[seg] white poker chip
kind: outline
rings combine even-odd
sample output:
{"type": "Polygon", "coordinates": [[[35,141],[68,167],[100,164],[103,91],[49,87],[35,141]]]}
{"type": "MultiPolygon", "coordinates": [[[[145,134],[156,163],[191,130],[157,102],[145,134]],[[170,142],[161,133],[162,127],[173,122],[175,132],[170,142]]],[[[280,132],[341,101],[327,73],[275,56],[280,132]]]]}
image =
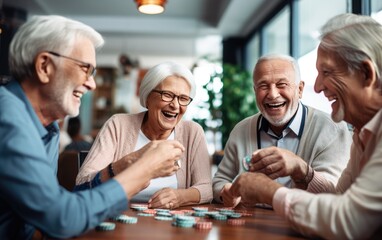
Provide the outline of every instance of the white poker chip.
{"type": "Polygon", "coordinates": [[[95,229],[98,231],[110,231],[114,230],[116,225],[114,224],[116,223],[108,222],[104,222],[100,223],[98,226],[97,225],[95,229]]]}
{"type": "Polygon", "coordinates": [[[135,224],[139,221],[138,220],[136,217],[132,217],[125,215],[120,215],[117,220],[119,222],[127,224],[135,224]]]}
{"type": "Polygon", "coordinates": [[[181,160],[179,159],[175,161],[174,164],[174,165],[179,167],[180,169],[181,167],[181,160]]]}
{"type": "Polygon", "coordinates": [[[249,165],[251,161],[251,156],[247,155],[248,156],[245,156],[242,160],[243,167],[245,171],[249,171],[249,165]]]}

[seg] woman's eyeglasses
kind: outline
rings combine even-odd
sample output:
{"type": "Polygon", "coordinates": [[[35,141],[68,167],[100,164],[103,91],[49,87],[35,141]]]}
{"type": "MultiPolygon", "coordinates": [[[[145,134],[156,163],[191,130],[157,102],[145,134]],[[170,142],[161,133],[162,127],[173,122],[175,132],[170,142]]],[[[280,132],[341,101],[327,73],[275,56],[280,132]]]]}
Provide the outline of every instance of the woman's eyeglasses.
{"type": "Polygon", "coordinates": [[[177,95],[169,91],[166,91],[156,90],[155,89],[151,91],[154,92],[161,94],[161,99],[166,102],[172,102],[174,99],[176,97],[178,101],[179,105],[184,106],[186,106],[190,104],[193,99],[191,97],[184,95],[177,95]]]}

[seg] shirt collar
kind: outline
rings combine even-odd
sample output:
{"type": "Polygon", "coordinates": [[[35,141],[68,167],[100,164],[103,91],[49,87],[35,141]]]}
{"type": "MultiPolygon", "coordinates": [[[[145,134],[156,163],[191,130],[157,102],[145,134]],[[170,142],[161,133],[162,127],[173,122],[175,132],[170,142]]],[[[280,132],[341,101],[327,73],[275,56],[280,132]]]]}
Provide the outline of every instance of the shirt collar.
{"type": "Polygon", "coordinates": [[[380,126],[382,119],[382,109],[380,109],[374,116],[361,130],[361,131],[365,129],[369,130],[372,133],[376,133],[378,129],[380,126]]]}
{"type": "Polygon", "coordinates": [[[8,90],[21,100],[25,105],[27,111],[29,115],[32,120],[34,125],[37,129],[41,138],[45,141],[50,141],[51,137],[57,134],[59,134],[59,127],[57,122],[55,121],[46,127],[43,126],[34,110],[34,109],[31,104],[20,84],[20,83],[15,80],[13,80],[4,86],[8,89],[8,90]]]}
{"type": "MultiPolygon", "coordinates": [[[[304,112],[303,110],[304,106],[299,102],[297,111],[287,124],[283,131],[283,138],[288,132],[292,131],[296,136],[301,137],[300,135],[302,131],[300,131],[301,127],[303,128],[304,123],[302,122],[304,118],[303,116],[304,112]]],[[[262,131],[269,133],[267,132],[271,129],[269,127],[270,123],[268,121],[265,117],[261,117],[261,119],[258,130],[264,130],[262,131]]]]}
{"type": "Polygon", "coordinates": [[[375,135],[375,134],[380,126],[382,119],[382,109],[378,111],[371,120],[362,127],[360,131],[356,131],[355,129],[355,133],[359,135],[360,140],[361,140],[363,145],[365,146],[370,138],[369,136],[371,135],[375,135]]]}

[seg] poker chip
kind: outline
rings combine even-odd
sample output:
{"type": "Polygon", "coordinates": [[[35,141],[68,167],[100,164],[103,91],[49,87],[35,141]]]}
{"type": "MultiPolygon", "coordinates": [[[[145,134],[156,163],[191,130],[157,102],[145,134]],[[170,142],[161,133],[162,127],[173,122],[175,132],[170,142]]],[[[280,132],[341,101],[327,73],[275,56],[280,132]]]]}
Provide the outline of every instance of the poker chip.
{"type": "Polygon", "coordinates": [[[143,207],[148,208],[148,204],[138,203],[131,203],[130,207],[132,208],[139,207],[143,207]]]}
{"type": "Polygon", "coordinates": [[[228,216],[230,218],[239,218],[243,215],[239,213],[233,213],[228,216]]]}
{"type": "Polygon", "coordinates": [[[219,214],[219,212],[215,211],[209,211],[205,213],[205,215],[211,218],[213,218],[213,216],[219,214]]]}
{"type": "Polygon", "coordinates": [[[196,211],[192,210],[188,210],[187,209],[183,210],[179,210],[184,213],[184,215],[190,216],[196,211]]]}
{"type": "Polygon", "coordinates": [[[198,217],[205,217],[206,215],[206,213],[204,212],[200,212],[196,211],[191,215],[198,217]]]}
{"type": "Polygon", "coordinates": [[[139,216],[147,217],[151,217],[155,215],[150,213],[145,213],[141,212],[136,214],[139,216]]]}
{"type": "Polygon", "coordinates": [[[136,224],[138,220],[136,217],[132,217],[125,215],[120,215],[116,220],[119,222],[126,224],[136,224]]]}
{"type": "Polygon", "coordinates": [[[184,212],[177,210],[173,210],[169,212],[172,216],[175,216],[184,215],[184,212]]]}
{"type": "Polygon", "coordinates": [[[228,225],[236,226],[240,226],[245,225],[245,220],[243,219],[228,219],[227,222],[228,225]]]}
{"type": "Polygon", "coordinates": [[[153,209],[156,210],[157,213],[162,212],[163,212],[169,213],[171,211],[168,209],[153,209]]]}
{"type": "Polygon", "coordinates": [[[99,225],[97,225],[95,229],[98,231],[110,231],[114,230],[116,225],[114,224],[116,223],[108,222],[104,222],[100,223],[99,225]]]}
{"type": "Polygon", "coordinates": [[[155,216],[155,219],[161,221],[171,221],[174,219],[172,217],[164,216],[155,216]]]}
{"type": "Polygon", "coordinates": [[[163,212],[159,211],[159,213],[157,210],[156,215],[157,216],[168,217],[172,217],[172,214],[168,212],[163,212]]]}
{"type": "Polygon", "coordinates": [[[244,210],[242,211],[236,211],[236,213],[241,214],[241,216],[245,217],[249,217],[253,216],[253,214],[248,212],[249,211],[244,210]]]}
{"type": "Polygon", "coordinates": [[[247,155],[248,156],[245,156],[242,160],[243,167],[245,171],[249,171],[249,165],[251,161],[251,156],[247,155]]]}
{"type": "Polygon", "coordinates": [[[118,219],[119,218],[123,215],[117,215],[113,217],[108,218],[111,220],[117,221],[118,219]]]}
{"type": "Polygon", "coordinates": [[[212,215],[213,219],[222,221],[226,221],[227,220],[227,216],[226,215],[218,214],[214,214],[216,215],[212,215]]]}
{"type": "Polygon", "coordinates": [[[199,212],[207,212],[208,211],[208,207],[192,207],[193,210],[199,212]]]}
{"type": "Polygon", "coordinates": [[[175,222],[172,223],[172,225],[179,227],[186,228],[190,228],[194,226],[195,222],[195,218],[194,218],[191,216],[176,216],[175,218],[175,222]]]}
{"type": "Polygon", "coordinates": [[[157,211],[153,209],[146,209],[141,212],[149,214],[154,214],[155,215],[157,211]]]}
{"type": "Polygon", "coordinates": [[[179,159],[180,160],[176,160],[174,164],[174,165],[179,167],[180,169],[181,167],[181,160],[179,159]]]}
{"type": "Polygon", "coordinates": [[[130,208],[137,211],[143,211],[147,209],[148,209],[148,205],[146,204],[132,204],[131,203],[130,208]]]}
{"type": "Polygon", "coordinates": [[[193,226],[197,229],[203,230],[207,229],[211,229],[212,227],[212,222],[202,221],[203,222],[199,222],[195,223],[195,226],[193,226]]]}
{"type": "Polygon", "coordinates": [[[220,211],[219,214],[228,216],[228,217],[235,213],[234,211],[230,211],[224,210],[225,211],[220,211]]]}

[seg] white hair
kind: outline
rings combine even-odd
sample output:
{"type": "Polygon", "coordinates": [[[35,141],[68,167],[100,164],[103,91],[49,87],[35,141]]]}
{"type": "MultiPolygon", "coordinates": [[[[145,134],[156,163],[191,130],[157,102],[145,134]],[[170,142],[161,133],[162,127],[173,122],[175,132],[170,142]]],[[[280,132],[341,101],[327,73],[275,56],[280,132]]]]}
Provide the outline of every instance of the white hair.
{"type": "Polygon", "coordinates": [[[146,103],[148,95],[162,82],[169,76],[174,76],[179,77],[187,81],[191,89],[190,93],[190,97],[194,99],[196,92],[196,86],[193,75],[190,70],[186,67],[182,65],[176,63],[170,62],[164,62],[153,67],[146,73],[140,85],[139,93],[140,97],[140,104],[146,108],[146,103]]]}

